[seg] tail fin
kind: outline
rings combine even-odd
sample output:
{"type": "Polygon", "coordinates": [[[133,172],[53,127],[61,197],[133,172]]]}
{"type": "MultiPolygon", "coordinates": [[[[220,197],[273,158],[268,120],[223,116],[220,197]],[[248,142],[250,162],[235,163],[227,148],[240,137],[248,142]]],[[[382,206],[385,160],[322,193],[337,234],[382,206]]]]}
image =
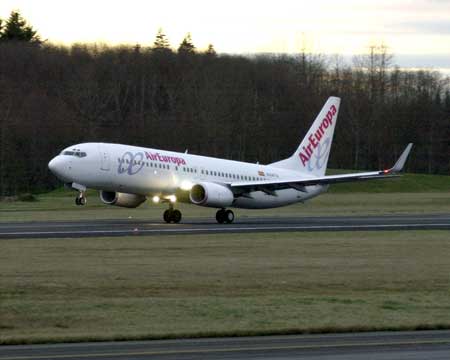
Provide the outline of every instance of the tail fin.
{"type": "Polygon", "coordinates": [[[339,109],[340,102],[340,98],[334,97],[330,97],[313,123],[307,134],[294,154],[290,158],[270,164],[271,166],[298,171],[321,177],[325,174],[335,127],[339,109]]]}

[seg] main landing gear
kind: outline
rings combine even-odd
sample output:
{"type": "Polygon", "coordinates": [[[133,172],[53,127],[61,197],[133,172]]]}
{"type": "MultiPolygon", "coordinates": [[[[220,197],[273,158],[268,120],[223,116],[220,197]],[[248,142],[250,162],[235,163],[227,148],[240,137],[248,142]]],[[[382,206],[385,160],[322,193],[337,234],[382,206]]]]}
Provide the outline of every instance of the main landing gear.
{"type": "Polygon", "coordinates": [[[234,215],[233,211],[224,209],[219,209],[216,214],[216,218],[217,222],[221,224],[224,223],[232,223],[234,220],[234,215]]]}
{"type": "Polygon", "coordinates": [[[167,223],[171,223],[171,222],[175,223],[179,223],[181,220],[182,216],[181,212],[177,209],[174,209],[172,203],[169,203],[169,209],[166,210],[163,215],[164,221],[167,223]]]}
{"type": "Polygon", "coordinates": [[[76,198],[75,199],[75,204],[78,206],[82,206],[86,205],[87,200],[84,192],[80,191],[76,198]]]}

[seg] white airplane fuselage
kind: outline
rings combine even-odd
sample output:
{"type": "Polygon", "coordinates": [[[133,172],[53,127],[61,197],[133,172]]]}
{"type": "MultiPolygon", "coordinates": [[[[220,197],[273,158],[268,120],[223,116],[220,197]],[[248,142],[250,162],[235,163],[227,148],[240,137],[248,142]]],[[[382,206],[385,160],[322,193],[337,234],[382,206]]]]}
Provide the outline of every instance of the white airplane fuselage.
{"type": "Polygon", "coordinates": [[[341,99],[336,97],[329,97],[295,152],[288,158],[267,165],[263,165],[141,147],[117,144],[99,143],[85,143],[69,147],[49,162],[49,169],[69,186],[79,191],[79,195],[76,199],[76,205],[86,205],[85,190],[91,188],[99,190],[102,201],[107,204],[126,207],[137,207],[151,196],[154,201],[169,202],[169,208],[163,215],[165,221],[177,223],[181,220],[181,212],[173,208],[176,201],[220,209],[216,214],[216,220],[220,223],[231,223],[234,219],[234,213],[226,207],[256,209],[273,208],[305,201],[326,191],[329,184],[395,177],[402,170],[412,146],[410,143],[391,169],[369,172],[335,175],[325,175],[341,99]]]}
{"type": "MultiPolygon", "coordinates": [[[[298,178],[299,172],[269,166],[175,152],[126,145],[105,143],[85,143],[72,146],[64,150],[49,163],[49,168],[63,181],[68,184],[77,183],[89,188],[106,191],[143,195],[141,196],[163,198],[180,194],[180,189],[188,192],[194,184],[204,182],[222,184],[250,181],[261,181],[298,178]]],[[[304,201],[320,194],[327,190],[327,185],[306,186],[302,192],[292,188],[279,190],[271,194],[260,191],[251,192],[241,197],[237,197],[233,202],[232,207],[254,209],[273,208],[304,201]]],[[[190,202],[188,196],[177,196],[177,201],[190,202]]],[[[303,174],[305,178],[312,177],[307,174],[303,174]]]]}

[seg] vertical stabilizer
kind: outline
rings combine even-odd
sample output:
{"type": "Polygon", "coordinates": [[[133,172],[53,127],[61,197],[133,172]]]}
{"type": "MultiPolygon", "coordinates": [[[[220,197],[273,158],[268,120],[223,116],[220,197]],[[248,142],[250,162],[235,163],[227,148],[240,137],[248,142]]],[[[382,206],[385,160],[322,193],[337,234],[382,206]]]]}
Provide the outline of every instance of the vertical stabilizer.
{"type": "Polygon", "coordinates": [[[290,158],[270,164],[271,166],[298,171],[317,176],[323,176],[326,170],[332,142],[335,127],[339,109],[340,102],[340,98],[334,97],[330,97],[327,101],[312,125],[307,134],[294,154],[290,158]]]}

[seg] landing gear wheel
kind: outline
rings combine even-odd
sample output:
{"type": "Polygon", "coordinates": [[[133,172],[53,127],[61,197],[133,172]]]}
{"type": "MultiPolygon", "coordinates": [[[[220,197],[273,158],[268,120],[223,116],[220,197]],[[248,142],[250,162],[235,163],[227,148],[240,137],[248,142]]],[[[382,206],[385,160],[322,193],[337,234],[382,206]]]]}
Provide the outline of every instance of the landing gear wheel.
{"type": "Polygon", "coordinates": [[[171,222],[175,223],[179,223],[181,221],[182,215],[180,211],[176,209],[167,209],[163,214],[163,218],[166,223],[171,223],[171,222]]]}
{"type": "Polygon", "coordinates": [[[226,223],[232,223],[234,220],[234,215],[233,211],[229,210],[222,209],[218,210],[216,214],[216,218],[217,222],[221,224],[226,223]]]}
{"type": "Polygon", "coordinates": [[[182,217],[182,215],[180,211],[176,209],[174,211],[173,209],[172,216],[172,221],[175,223],[179,223],[182,217]]]}
{"type": "Polygon", "coordinates": [[[172,210],[170,209],[166,209],[168,210],[165,210],[163,214],[163,218],[166,223],[170,223],[171,221],[172,214],[172,210]]]}
{"type": "Polygon", "coordinates": [[[218,223],[223,224],[225,221],[225,210],[223,209],[221,209],[216,212],[216,219],[218,223]]]}
{"type": "Polygon", "coordinates": [[[224,218],[225,222],[229,224],[233,222],[234,220],[234,215],[233,211],[229,210],[226,210],[224,213],[224,218]]]}
{"type": "Polygon", "coordinates": [[[77,196],[75,200],[75,204],[78,206],[82,206],[86,205],[86,197],[82,196],[77,196]]]}

